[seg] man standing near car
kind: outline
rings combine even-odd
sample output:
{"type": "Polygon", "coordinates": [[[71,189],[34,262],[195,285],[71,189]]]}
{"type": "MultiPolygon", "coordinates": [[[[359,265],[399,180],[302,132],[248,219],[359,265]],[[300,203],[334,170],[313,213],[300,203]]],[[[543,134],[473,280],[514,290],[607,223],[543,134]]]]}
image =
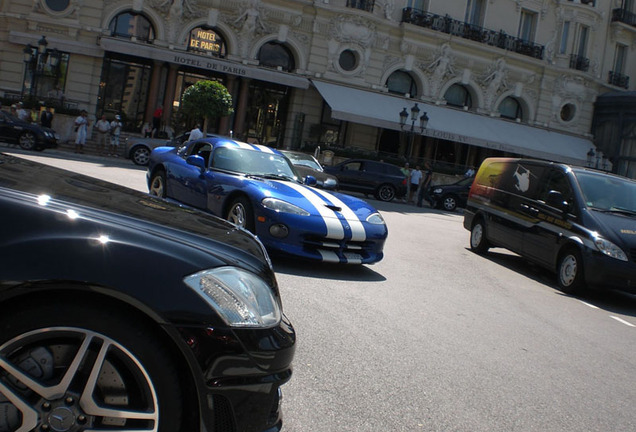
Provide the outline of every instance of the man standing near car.
{"type": "Polygon", "coordinates": [[[416,202],[416,198],[414,198],[414,194],[419,195],[419,189],[421,184],[422,176],[422,172],[419,165],[417,165],[414,170],[411,171],[410,182],[410,191],[408,200],[409,204],[412,200],[414,205],[416,202]]]}
{"type": "Polygon", "coordinates": [[[100,119],[95,125],[97,129],[98,135],[97,146],[98,144],[98,151],[100,155],[104,155],[105,149],[107,149],[110,144],[110,135],[109,135],[111,127],[107,119],[105,114],[103,114],[100,119]]]}
{"type": "Polygon", "coordinates": [[[428,192],[431,183],[432,177],[432,170],[429,162],[426,162],[424,166],[424,171],[422,176],[422,180],[420,185],[420,189],[418,190],[417,199],[417,206],[422,208],[422,202],[424,198],[432,206],[428,192]]]}
{"type": "Polygon", "coordinates": [[[46,107],[42,112],[42,113],[40,117],[40,122],[43,127],[50,128],[52,127],[52,124],[53,114],[51,110],[51,107],[46,107]]]}

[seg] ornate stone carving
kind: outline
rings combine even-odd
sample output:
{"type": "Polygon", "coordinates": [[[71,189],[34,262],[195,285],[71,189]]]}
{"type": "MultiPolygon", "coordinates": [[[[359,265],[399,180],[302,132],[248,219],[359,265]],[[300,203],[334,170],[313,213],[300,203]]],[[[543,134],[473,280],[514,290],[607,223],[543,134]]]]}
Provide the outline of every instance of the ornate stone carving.
{"type": "Polygon", "coordinates": [[[356,43],[366,48],[371,47],[375,39],[376,27],[372,24],[371,24],[359,17],[345,16],[341,15],[335,19],[332,25],[332,34],[334,35],[334,39],[342,43],[356,43]]]}
{"type": "Polygon", "coordinates": [[[484,108],[490,110],[494,109],[493,105],[499,95],[508,88],[507,75],[508,74],[506,61],[502,58],[498,58],[490,67],[486,74],[481,80],[482,87],[484,88],[484,108]]]}
{"type": "Polygon", "coordinates": [[[454,75],[455,71],[453,65],[455,60],[452,54],[452,49],[448,43],[441,45],[436,54],[435,58],[426,65],[425,70],[429,72],[430,89],[432,97],[437,97],[443,83],[449,75],[454,75]]]}

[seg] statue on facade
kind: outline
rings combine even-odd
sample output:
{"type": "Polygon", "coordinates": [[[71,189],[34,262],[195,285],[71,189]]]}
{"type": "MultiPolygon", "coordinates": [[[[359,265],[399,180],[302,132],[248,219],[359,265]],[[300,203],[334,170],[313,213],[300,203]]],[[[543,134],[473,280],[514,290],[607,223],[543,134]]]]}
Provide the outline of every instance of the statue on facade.
{"type": "Polygon", "coordinates": [[[485,86],[485,108],[489,109],[493,108],[493,104],[500,90],[507,87],[507,76],[506,63],[504,59],[500,57],[494,64],[489,72],[482,81],[485,86]]]}
{"type": "Polygon", "coordinates": [[[455,74],[452,64],[452,58],[450,45],[445,43],[441,47],[437,56],[426,68],[430,73],[430,81],[431,95],[434,97],[439,97],[438,93],[447,74],[455,74]]]}

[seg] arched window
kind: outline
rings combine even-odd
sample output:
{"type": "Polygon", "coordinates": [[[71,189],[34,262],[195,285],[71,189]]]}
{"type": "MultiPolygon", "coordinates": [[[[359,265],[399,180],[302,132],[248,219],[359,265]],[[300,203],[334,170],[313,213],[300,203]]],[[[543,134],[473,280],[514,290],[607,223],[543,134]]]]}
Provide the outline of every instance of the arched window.
{"type": "Polygon", "coordinates": [[[225,57],[226,53],[226,44],[224,38],[217,32],[211,29],[203,27],[194,28],[190,33],[190,35],[187,49],[191,51],[208,54],[219,57],[225,57]]]}
{"type": "Polygon", "coordinates": [[[472,98],[469,91],[465,86],[458,84],[454,84],[445,92],[444,98],[449,106],[460,107],[459,108],[468,107],[469,110],[472,106],[472,98]]]}
{"type": "Polygon", "coordinates": [[[296,68],[294,58],[290,50],[283,44],[275,42],[268,42],[261,47],[258,54],[258,58],[260,65],[271,68],[278,69],[289,72],[292,71],[296,68]]]}
{"type": "Polygon", "coordinates": [[[389,92],[392,93],[404,95],[417,96],[417,86],[412,76],[407,72],[400,70],[392,73],[387,80],[386,86],[387,86],[389,92]]]}
{"type": "Polygon", "coordinates": [[[502,118],[505,118],[514,120],[523,118],[523,114],[521,105],[518,100],[512,97],[506,97],[499,106],[499,112],[502,118]]]}
{"type": "Polygon", "coordinates": [[[109,29],[112,36],[127,38],[129,39],[133,37],[139,40],[146,41],[152,41],[155,37],[155,32],[153,27],[149,20],[144,15],[133,12],[125,12],[118,15],[110,22],[109,29]]]}

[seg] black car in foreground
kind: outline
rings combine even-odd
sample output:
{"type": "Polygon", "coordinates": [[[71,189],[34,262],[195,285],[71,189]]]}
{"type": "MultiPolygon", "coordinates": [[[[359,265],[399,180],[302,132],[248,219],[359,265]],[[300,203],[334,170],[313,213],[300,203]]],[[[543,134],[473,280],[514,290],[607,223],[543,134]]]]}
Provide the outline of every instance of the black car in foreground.
{"type": "Polygon", "coordinates": [[[282,428],[280,386],[290,379],[295,343],[294,329],[283,314],[277,282],[268,257],[261,243],[248,232],[213,216],[99,180],[17,158],[0,153],[0,431],[6,431],[206,431],[278,431],[282,428]]]}
{"type": "Polygon", "coordinates": [[[468,177],[451,184],[441,185],[436,185],[429,187],[428,195],[432,203],[432,207],[439,208],[449,211],[454,211],[458,208],[465,208],[467,199],[470,188],[474,180],[474,177],[468,177]]]}
{"type": "Polygon", "coordinates": [[[361,159],[349,159],[334,166],[325,166],[324,168],[326,173],[336,176],[338,180],[340,190],[345,190],[359,192],[366,194],[371,194],[377,199],[383,201],[390,201],[397,197],[403,197],[406,193],[406,179],[400,168],[391,164],[371,160],[361,159]]]}
{"type": "Polygon", "coordinates": [[[56,148],[60,137],[54,130],[32,123],[26,122],[5,112],[0,111],[0,141],[5,141],[11,143],[18,144],[23,150],[35,150],[39,151],[48,148],[56,148]]]}

